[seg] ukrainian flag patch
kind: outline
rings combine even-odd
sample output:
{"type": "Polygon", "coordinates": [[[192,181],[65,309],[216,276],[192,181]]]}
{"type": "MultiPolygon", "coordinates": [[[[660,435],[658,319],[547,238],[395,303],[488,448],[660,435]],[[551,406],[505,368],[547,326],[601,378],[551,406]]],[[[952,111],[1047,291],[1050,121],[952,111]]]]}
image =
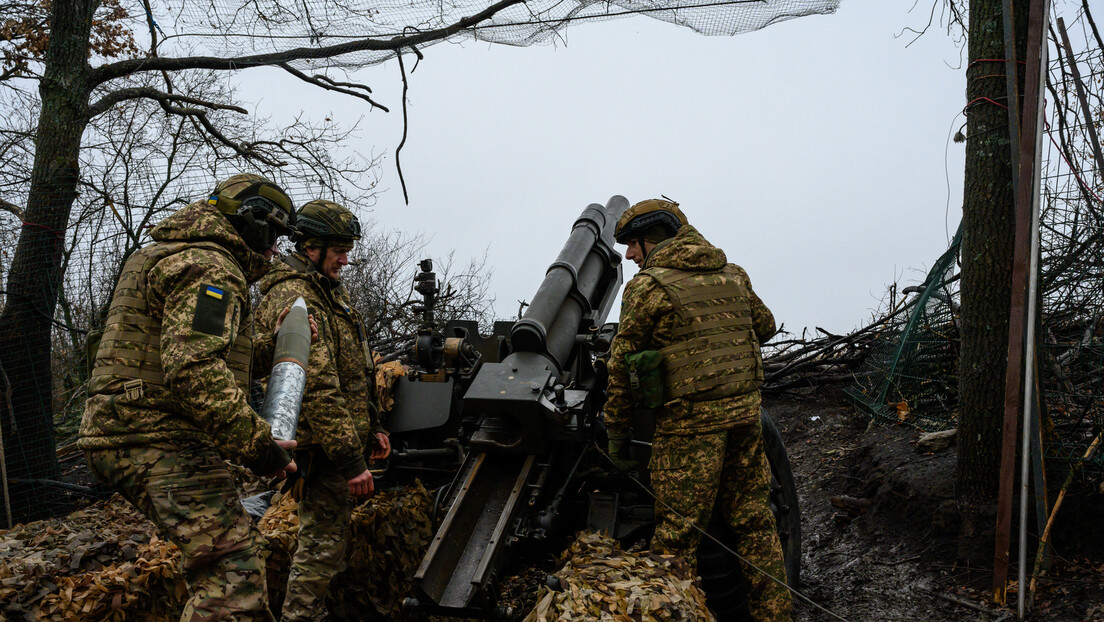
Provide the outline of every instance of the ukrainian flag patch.
{"type": "Polygon", "coordinates": [[[232,298],[226,296],[225,290],[208,284],[202,284],[196,304],[192,327],[196,331],[212,335],[220,336],[224,333],[226,325],[226,319],[232,298]]]}

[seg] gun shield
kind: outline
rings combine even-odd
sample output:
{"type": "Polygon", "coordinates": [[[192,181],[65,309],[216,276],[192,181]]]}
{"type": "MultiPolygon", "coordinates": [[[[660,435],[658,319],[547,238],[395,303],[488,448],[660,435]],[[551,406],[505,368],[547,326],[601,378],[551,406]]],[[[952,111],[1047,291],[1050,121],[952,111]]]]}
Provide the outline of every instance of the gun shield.
{"type": "Polygon", "coordinates": [[[294,440],[305,386],[311,338],[307,309],[304,299],[300,297],[296,299],[281,326],[276,338],[274,361],[261,411],[261,417],[270,424],[274,438],[281,440],[294,440]]]}

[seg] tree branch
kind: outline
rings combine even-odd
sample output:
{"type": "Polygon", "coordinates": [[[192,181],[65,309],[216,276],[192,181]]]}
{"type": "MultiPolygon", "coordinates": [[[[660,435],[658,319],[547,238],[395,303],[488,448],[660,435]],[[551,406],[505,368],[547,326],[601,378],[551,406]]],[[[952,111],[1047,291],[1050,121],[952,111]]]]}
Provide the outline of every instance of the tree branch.
{"type": "Polygon", "coordinates": [[[14,215],[21,220],[23,219],[23,210],[19,206],[7,201],[3,199],[0,199],[0,209],[8,212],[14,215]]]}
{"type": "Polygon", "coordinates": [[[325,89],[359,98],[367,102],[373,107],[389,112],[387,107],[375,101],[369,96],[353,89],[361,90],[371,93],[371,89],[365,85],[355,83],[337,82],[324,75],[309,76],[285,63],[279,63],[278,66],[301,80],[325,89]]]}
{"type": "Polygon", "coordinates": [[[117,90],[109,93],[90,106],[89,111],[89,118],[93,118],[105,112],[115,105],[123,101],[143,98],[150,99],[160,102],[163,106],[174,103],[191,104],[217,110],[228,110],[248,115],[248,110],[234,105],[222,104],[184,95],[166,93],[151,87],[131,87],[117,90]]]}
{"type": "Polygon", "coordinates": [[[93,69],[89,76],[89,84],[94,86],[113,79],[144,71],[172,71],[190,69],[204,69],[228,71],[261,66],[271,66],[298,60],[330,58],[357,51],[393,51],[416,46],[422,43],[446,38],[490,18],[502,10],[525,0],[500,0],[475,15],[465,17],[446,27],[391,38],[387,40],[365,39],[321,47],[303,47],[277,52],[244,56],[232,58],[200,57],[169,58],[161,57],[123,60],[93,69]]]}
{"type": "Polygon", "coordinates": [[[401,168],[400,157],[400,153],[407,139],[408,125],[407,98],[408,88],[408,81],[400,49],[396,55],[402,78],[403,87],[402,96],[403,126],[403,131],[402,138],[395,151],[395,157],[396,167],[403,192],[405,203],[409,206],[409,199],[404,176],[401,168]]]}
{"type": "Polygon", "coordinates": [[[234,150],[238,155],[248,159],[256,159],[270,166],[275,167],[283,166],[286,162],[273,159],[253,149],[248,144],[235,142],[219,131],[209,119],[206,111],[190,108],[185,108],[163,104],[164,111],[174,114],[191,117],[199,121],[208,134],[224,145],[234,150]]]}

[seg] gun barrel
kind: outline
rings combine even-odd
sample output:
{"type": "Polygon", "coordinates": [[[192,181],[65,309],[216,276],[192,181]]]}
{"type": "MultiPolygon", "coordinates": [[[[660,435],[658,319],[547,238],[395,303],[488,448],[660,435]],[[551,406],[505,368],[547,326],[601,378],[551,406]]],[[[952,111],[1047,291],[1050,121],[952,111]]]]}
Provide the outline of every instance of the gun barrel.
{"type": "Polygon", "coordinates": [[[307,309],[305,300],[301,297],[296,299],[284,320],[276,339],[274,361],[260,414],[271,426],[274,438],[281,440],[294,440],[305,386],[311,338],[307,309]]]}
{"type": "Polygon", "coordinates": [[[567,366],[582,319],[589,316],[597,326],[603,323],[618,292],[622,279],[621,256],[613,247],[613,233],[617,221],[628,206],[627,198],[616,194],[603,206],[596,204],[589,205],[575,222],[570,235],[556,260],[550,267],[522,319],[516,323],[511,332],[511,345],[514,352],[538,352],[551,359],[561,371],[567,366]]]}

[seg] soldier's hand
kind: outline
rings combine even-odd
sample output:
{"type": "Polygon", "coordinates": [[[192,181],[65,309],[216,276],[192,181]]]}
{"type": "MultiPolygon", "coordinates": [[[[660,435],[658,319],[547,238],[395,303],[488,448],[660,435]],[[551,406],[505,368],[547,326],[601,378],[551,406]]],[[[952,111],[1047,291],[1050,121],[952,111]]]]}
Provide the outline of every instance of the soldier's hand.
{"type": "Polygon", "coordinates": [[[308,320],[310,325],[311,335],[311,344],[317,343],[318,339],[318,327],[315,319],[313,314],[308,315],[308,320]]]}
{"type": "MultiPolygon", "coordinates": [[[[318,342],[318,330],[317,323],[313,315],[314,314],[308,314],[308,320],[310,325],[311,335],[311,344],[318,342]]],[[[280,314],[274,326],[273,335],[278,334],[284,320],[290,311],[291,307],[287,306],[280,314]]]]}
{"type": "Polygon", "coordinates": [[[630,451],[632,435],[625,431],[624,433],[610,433],[608,436],[608,454],[615,467],[619,470],[624,471],[629,471],[637,469],[639,465],[637,461],[631,459],[631,455],[630,451]]]}
{"type": "Polygon", "coordinates": [[[352,496],[357,497],[366,497],[371,496],[374,492],[374,484],[373,477],[370,471],[367,469],[359,475],[348,481],[349,491],[352,496]]]}
{"type": "MultiPolygon", "coordinates": [[[[293,458],[289,463],[269,476],[270,477],[275,477],[277,480],[286,478],[288,474],[293,473],[297,471],[297,466],[293,458]]],[[[296,447],[297,443],[295,440],[283,440],[275,439],[276,444],[290,453],[296,447]]]]}
{"type": "Polygon", "coordinates": [[[385,459],[391,454],[391,446],[387,434],[382,432],[376,432],[375,435],[378,441],[379,445],[370,451],[369,458],[374,460],[381,459],[385,459]]]}

